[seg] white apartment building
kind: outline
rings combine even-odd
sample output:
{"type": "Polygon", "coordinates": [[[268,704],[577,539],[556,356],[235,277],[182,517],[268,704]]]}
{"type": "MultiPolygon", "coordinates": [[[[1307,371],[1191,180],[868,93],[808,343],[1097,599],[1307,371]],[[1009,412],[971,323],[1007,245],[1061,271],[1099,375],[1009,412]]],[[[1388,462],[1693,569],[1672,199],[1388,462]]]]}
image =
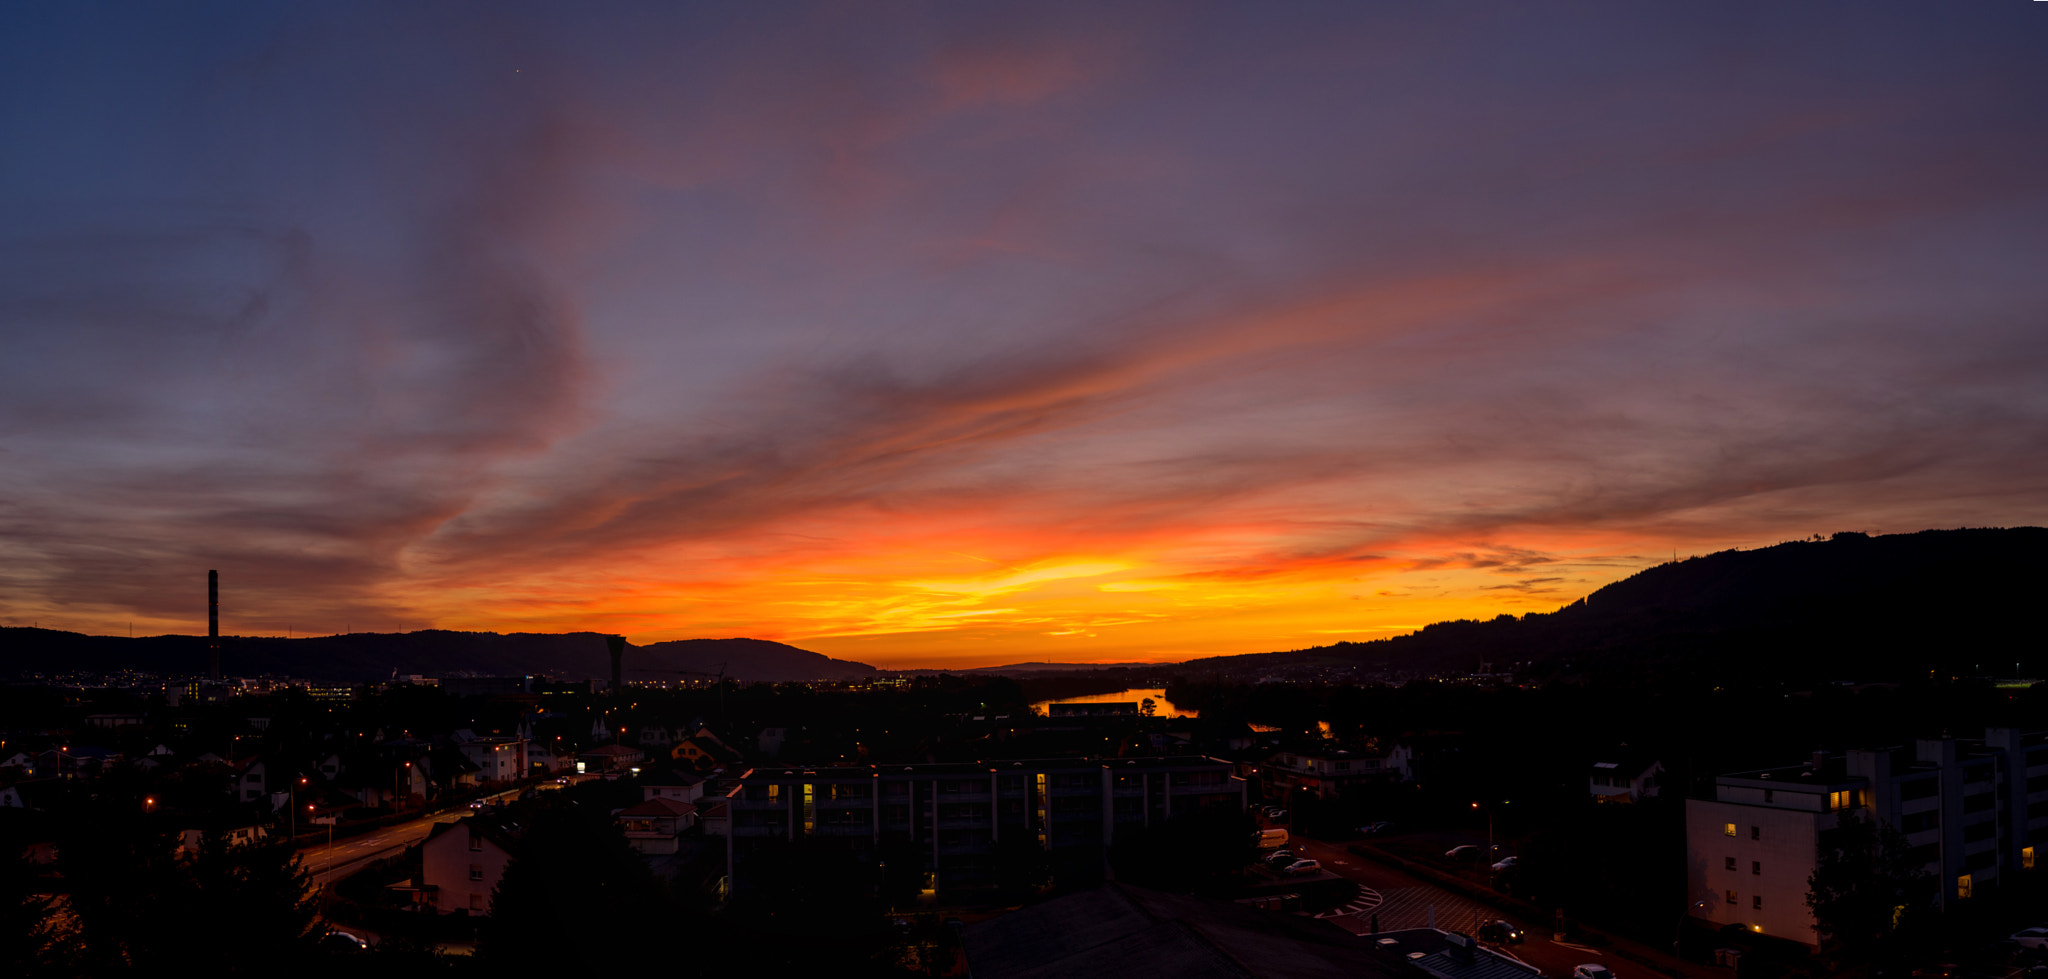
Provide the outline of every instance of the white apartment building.
{"type": "Polygon", "coordinates": [[[2004,876],[2034,870],[2036,844],[2048,842],[2048,734],[2023,734],[2011,729],[1990,729],[1983,740],[1920,740],[1912,746],[1849,751],[1842,755],[1816,754],[1808,764],[1717,776],[1714,799],[1688,799],[1686,818],[1689,915],[1717,926],[1734,925],[1816,946],[1820,942],[1805,899],[1825,833],[1834,829],[1841,811],[1849,808],[1901,830],[1911,851],[1936,880],[1938,905],[1967,899],[2004,876]]]}

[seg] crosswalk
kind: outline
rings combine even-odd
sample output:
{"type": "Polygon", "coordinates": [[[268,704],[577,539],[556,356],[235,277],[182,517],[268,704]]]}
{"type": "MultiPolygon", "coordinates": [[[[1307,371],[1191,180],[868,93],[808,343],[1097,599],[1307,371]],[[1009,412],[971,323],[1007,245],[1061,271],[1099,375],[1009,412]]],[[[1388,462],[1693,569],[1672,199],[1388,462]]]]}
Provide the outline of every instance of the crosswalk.
{"type": "Polygon", "coordinates": [[[1347,906],[1315,915],[1319,918],[1345,919],[1336,922],[1355,932],[1364,933],[1376,925],[1382,932],[1428,927],[1474,933],[1480,923],[1500,916],[1498,911],[1434,887],[1417,886],[1389,889],[1384,892],[1361,886],[1359,895],[1347,906]]]}
{"type": "Polygon", "coordinates": [[[1316,914],[1315,918],[1332,918],[1367,913],[1380,907],[1384,899],[1380,891],[1360,885],[1358,894],[1352,901],[1343,907],[1316,914]]]}

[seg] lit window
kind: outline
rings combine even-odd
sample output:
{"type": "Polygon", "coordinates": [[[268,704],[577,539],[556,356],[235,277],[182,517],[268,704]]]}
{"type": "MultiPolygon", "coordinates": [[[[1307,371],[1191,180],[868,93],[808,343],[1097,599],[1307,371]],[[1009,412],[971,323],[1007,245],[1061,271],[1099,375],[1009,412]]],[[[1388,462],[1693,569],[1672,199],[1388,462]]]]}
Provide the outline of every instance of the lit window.
{"type": "Polygon", "coordinates": [[[1724,834],[1729,837],[1733,837],[1737,836],[1737,825],[1733,822],[1724,824],[1724,834]]]}
{"type": "Polygon", "coordinates": [[[2021,860],[2022,868],[2032,870],[2035,866],[2035,848],[2030,846],[2022,849],[2021,854],[2021,860]]]}
{"type": "Polygon", "coordinates": [[[1972,879],[1971,875],[1966,874],[1958,877],[1956,883],[1957,899],[1967,899],[1971,897],[1972,891],[1972,879]]]}
{"type": "Polygon", "coordinates": [[[1737,893],[1734,889],[1726,890],[1726,903],[1733,905],[1739,903],[1737,893]]]}

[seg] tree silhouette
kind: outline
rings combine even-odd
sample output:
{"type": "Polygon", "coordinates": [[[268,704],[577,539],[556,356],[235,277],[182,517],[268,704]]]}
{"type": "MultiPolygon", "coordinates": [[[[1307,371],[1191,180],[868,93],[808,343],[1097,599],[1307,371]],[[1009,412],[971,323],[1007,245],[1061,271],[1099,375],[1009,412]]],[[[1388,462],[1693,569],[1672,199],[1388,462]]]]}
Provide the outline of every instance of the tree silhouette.
{"type": "Polygon", "coordinates": [[[1808,905],[1826,945],[1846,961],[1868,960],[1887,948],[1901,932],[1911,930],[1928,906],[1936,882],[1911,855],[1903,835],[1894,826],[1865,818],[1856,810],[1845,809],[1839,814],[1836,829],[1823,833],[1817,865],[1809,880],[1808,905]]]}

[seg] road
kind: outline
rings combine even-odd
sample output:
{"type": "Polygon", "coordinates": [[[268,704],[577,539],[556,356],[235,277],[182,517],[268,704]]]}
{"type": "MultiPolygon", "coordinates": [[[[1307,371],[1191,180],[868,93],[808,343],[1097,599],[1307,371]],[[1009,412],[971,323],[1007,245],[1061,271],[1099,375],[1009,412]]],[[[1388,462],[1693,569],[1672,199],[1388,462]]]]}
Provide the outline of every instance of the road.
{"type": "Polygon", "coordinates": [[[1577,964],[1594,963],[1604,964],[1621,979],[1650,979],[1657,974],[1635,963],[1608,956],[1597,949],[1553,941],[1550,923],[1523,920],[1443,889],[1388,866],[1351,854],[1344,846],[1295,835],[1288,846],[1301,856],[1320,861],[1325,869],[1360,885],[1360,895],[1352,904],[1328,915],[1328,920],[1358,935],[1372,931],[1375,915],[1381,932],[1431,926],[1473,934],[1481,921],[1501,918],[1512,922],[1529,934],[1528,942],[1506,948],[1507,953],[1539,969],[1545,977],[1569,977],[1577,964]]]}
{"type": "MultiPolygon", "coordinates": [[[[360,869],[366,862],[394,854],[426,838],[436,823],[456,821],[468,813],[457,811],[423,817],[370,832],[358,837],[308,846],[300,850],[301,861],[316,886],[325,887],[360,869]]],[[[490,802],[502,802],[517,796],[519,790],[509,790],[485,798],[490,802]]]]}

